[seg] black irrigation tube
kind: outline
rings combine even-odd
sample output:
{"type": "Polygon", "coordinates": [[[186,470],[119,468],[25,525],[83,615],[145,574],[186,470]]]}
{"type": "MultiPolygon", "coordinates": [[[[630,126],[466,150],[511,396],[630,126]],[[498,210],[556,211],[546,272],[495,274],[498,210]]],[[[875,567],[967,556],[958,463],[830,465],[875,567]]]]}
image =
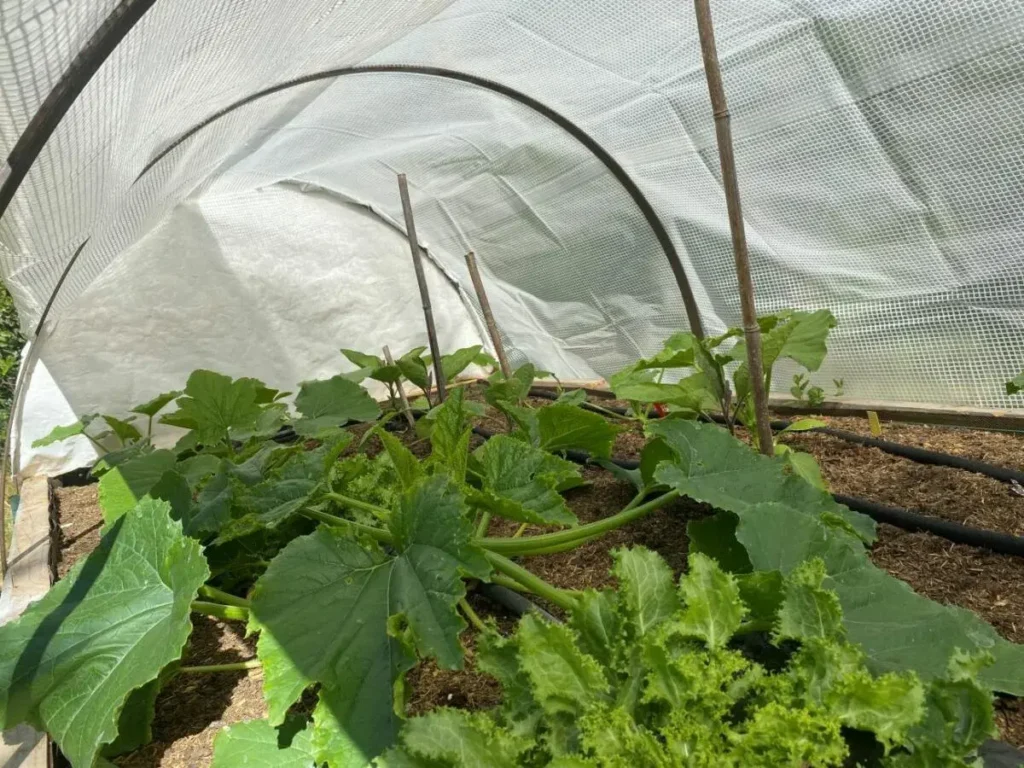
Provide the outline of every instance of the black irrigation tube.
{"type": "MultiPolygon", "coordinates": [[[[909,459],[916,463],[960,469],[983,475],[1004,482],[1011,483],[1015,482],[1024,487],[1024,472],[958,456],[902,444],[867,436],[831,427],[819,427],[805,432],[821,434],[863,446],[876,448],[887,453],[909,459]]],[[[583,408],[599,413],[603,410],[623,415],[627,414],[627,409],[612,405],[598,407],[584,402],[583,408]]],[[[557,394],[540,388],[532,388],[529,395],[547,399],[557,399],[557,394]]],[[[783,420],[773,420],[770,427],[776,431],[783,430],[793,422],[783,420]]],[[[709,417],[714,421],[721,422],[722,418],[716,414],[709,417]]],[[[658,418],[654,414],[650,418],[658,418]]]]}

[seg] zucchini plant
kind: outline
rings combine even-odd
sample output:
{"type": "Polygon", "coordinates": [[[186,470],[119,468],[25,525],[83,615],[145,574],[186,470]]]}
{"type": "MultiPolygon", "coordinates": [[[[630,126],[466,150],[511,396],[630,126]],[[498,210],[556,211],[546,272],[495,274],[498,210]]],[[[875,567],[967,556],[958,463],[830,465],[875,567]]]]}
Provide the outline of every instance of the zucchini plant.
{"type": "Polygon", "coordinates": [[[300,384],[293,408],[259,381],[196,370],[161,420],[188,430],[172,451],[149,448],[110,464],[99,481],[104,524],[101,545],[17,621],[0,628],[0,728],[26,723],[50,733],[75,768],[94,766],[148,741],[156,694],[170,676],[223,671],[224,667],[181,667],[195,613],[243,623],[257,638],[257,659],[239,666],[261,665],[268,718],[227,728],[217,739],[214,765],[367,766],[522,765],[837,765],[846,753],[844,727],[870,731],[893,765],[969,765],[978,740],[991,732],[991,689],[1024,695],[1024,653],[968,611],[932,603],[872,565],[864,547],[874,539],[874,525],[792,471],[783,457],[765,458],[718,426],[674,418],[649,423],[639,469],[626,475],[637,491],[627,506],[581,526],[562,494],[584,482],[578,466],[558,454],[572,448],[607,457],[613,436],[570,400],[534,410],[511,431],[472,447],[473,411],[461,388],[433,410],[425,459],[381,428],[379,455],[353,452],[353,436],[342,424],[377,421],[381,410],[358,384],[344,376],[300,384]],[[684,498],[712,506],[716,513],[690,524],[691,570],[676,590],[662,561],[640,549],[617,554],[618,592],[573,592],[551,585],[527,568],[528,558],[573,549],[684,498]],[[466,618],[482,636],[481,669],[499,678],[507,692],[501,711],[472,715],[444,712],[405,723],[405,675],[425,658],[446,669],[463,666],[466,618]],[[464,597],[472,581],[494,582],[532,594],[568,619],[566,627],[527,617],[512,638],[502,639],[472,611],[464,597]],[[491,536],[494,518],[545,529],[536,535],[491,536]],[[302,441],[284,445],[271,439],[289,422],[302,441]],[[311,715],[297,714],[296,703],[315,700],[311,715]],[[801,738],[776,739],[779,730],[793,727],[801,738]],[[714,763],[716,749],[734,762],[714,763]]]}

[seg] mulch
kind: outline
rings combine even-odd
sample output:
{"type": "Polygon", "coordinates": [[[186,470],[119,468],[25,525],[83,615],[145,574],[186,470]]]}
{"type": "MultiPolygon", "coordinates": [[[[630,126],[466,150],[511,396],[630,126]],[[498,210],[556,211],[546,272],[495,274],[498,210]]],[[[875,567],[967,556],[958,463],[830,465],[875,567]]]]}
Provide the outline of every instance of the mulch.
{"type": "MultiPolygon", "coordinates": [[[[1003,483],[959,470],[927,466],[820,435],[800,434],[786,438],[792,447],[811,452],[819,459],[825,477],[833,491],[912,509],[969,525],[1024,536],[1024,500],[1003,483]]],[[[1007,639],[1024,644],[1024,560],[955,544],[926,533],[910,533],[883,524],[871,555],[875,563],[933,600],[974,610],[1007,639]]],[[[125,768],[208,766],[214,736],[224,725],[265,716],[259,669],[243,673],[176,677],[158,696],[153,743],[114,762],[125,768]]],[[[528,559],[530,570],[557,586],[569,589],[599,588],[610,585],[611,549],[639,543],[660,553],[678,575],[684,569],[687,555],[686,523],[711,511],[703,506],[681,499],[661,511],[570,552],[528,559]]],[[[1024,436],[912,425],[885,424],[883,438],[1017,468],[1024,467],[1024,436]]],[[[474,671],[471,662],[462,670],[442,670],[430,661],[410,672],[408,712],[415,715],[443,705],[483,709],[500,701],[500,689],[493,679],[474,671]]],[[[61,575],[97,544],[100,520],[94,486],[58,489],[61,548],[57,571],[61,575]]],[[[187,664],[209,664],[251,658],[255,652],[241,625],[198,616],[187,664]]],[[[633,490],[602,470],[590,466],[582,471],[588,484],[565,494],[570,507],[583,524],[612,514],[631,500],[633,490]]],[[[997,700],[997,720],[1005,741],[1024,748],[1024,700],[997,700]]],[[[503,631],[511,632],[516,619],[473,593],[468,600],[482,617],[495,620],[503,631]]],[[[618,435],[613,454],[622,457],[635,456],[644,440],[635,427],[618,435]]],[[[866,419],[825,418],[830,425],[868,435],[866,419]]],[[[511,535],[517,525],[496,519],[490,535],[511,535]]],[[[463,637],[468,663],[474,658],[474,633],[466,632],[463,637]]],[[[483,426],[503,431],[504,419],[488,416],[483,426]]],[[[421,456],[429,447],[419,442],[412,450],[421,456]]],[[[380,449],[379,440],[370,437],[371,454],[380,449]]]]}

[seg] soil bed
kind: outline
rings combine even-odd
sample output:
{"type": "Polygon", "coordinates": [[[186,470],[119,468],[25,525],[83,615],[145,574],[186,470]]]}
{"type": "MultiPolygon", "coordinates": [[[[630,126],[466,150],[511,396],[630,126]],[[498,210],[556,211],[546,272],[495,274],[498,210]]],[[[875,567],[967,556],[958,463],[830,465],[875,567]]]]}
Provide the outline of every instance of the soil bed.
{"type": "MultiPolygon", "coordinates": [[[[1024,536],[1024,499],[1003,483],[956,469],[926,466],[822,435],[802,434],[786,438],[791,445],[816,455],[832,490],[1001,532],[1024,536]]],[[[974,610],[1007,639],[1024,644],[1024,560],[952,543],[929,534],[907,532],[883,524],[871,555],[875,563],[932,599],[974,610]]],[[[259,669],[245,672],[177,676],[159,694],[151,744],[114,762],[125,768],[209,766],[214,736],[224,725],[266,716],[259,669]]],[[[660,553],[678,574],[684,568],[687,554],[686,522],[709,514],[711,510],[683,499],[658,512],[571,552],[530,558],[525,562],[532,571],[557,586],[576,590],[610,585],[611,549],[639,543],[660,553]]],[[[942,428],[885,424],[884,438],[1016,468],[1024,467],[1024,436],[942,428]]],[[[447,671],[427,662],[409,674],[409,713],[418,714],[438,706],[481,708],[496,704],[501,694],[495,680],[471,670],[447,671]]],[[[101,520],[94,486],[58,488],[59,555],[56,569],[60,577],[98,544],[101,520]]],[[[245,639],[242,624],[197,616],[186,664],[197,665],[246,660],[256,656],[253,642],[245,639]]],[[[582,471],[588,485],[566,493],[567,502],[583,524],[618,512],[632,497],[632,489],[603,470],[589,466],[582,471]]],[[[1005,741],[1024,748],[1024,702],[1008,699],[997,702],[997,720],[1005,741]]],[[[472,593],[469,601],[484,619],[493,618],[504,632],[511,631],[516,619],[472,593]]],[[[622,458],[634,458],[644,442],[639,429],[633,425],[617,437],[614,454],[622,458]]],[[[823,419],[832,426],[868,434],[866,419],[823,419]]],[[[516,525],[495,520],[490,535],[511,535],[516,525]]],[[[506,429],[504,419],[489,415],[480,424],[497,432],[506,429]]],[[[426,455],[429,443],[406,437],[415,454],[426,455]]],[[[473,633],[463,635],[469,662],[474,652],[473,633]]],[[[374,436],[365,443],[371,455],[381,449],[374,436]]]]}

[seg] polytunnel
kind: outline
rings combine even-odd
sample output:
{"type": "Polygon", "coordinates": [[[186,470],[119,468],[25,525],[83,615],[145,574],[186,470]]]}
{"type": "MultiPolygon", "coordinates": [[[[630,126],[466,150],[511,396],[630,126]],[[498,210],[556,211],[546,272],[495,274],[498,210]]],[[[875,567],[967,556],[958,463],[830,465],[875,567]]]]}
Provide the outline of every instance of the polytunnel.
{"type": "MultiPolygon", "coordinates": [[[[0,763],[11,766],[292,766],[296,768],[657,766],[1024,766],[1024,372],[1024,155],[1024,11],[1008,0],[562,0],[0,0],[0,271],[26,335],[0,464],[0,763]]],[[[0,290],[0,414],[11,385],[10,304],[0,290]]]]}
{"type": "MultiPolygon", "coordinates": [[[[497,324],[515,362],[529,360],[567,380],[605,377],[697,320],[710,335],[738,322],[738,298],[711,114],[691,8],[660,0],[553,3],[531,0],[302,2],[151,0],[83,3],[4,0],[0,140],[7,158],[0,237],[3,272],[38,357],[25,398],[17,461],[59,472],[91,461],[89,446],[31,449],[30,442],[77,413],[118,410],[178,385],[194,367],[253,374],[280,388],[342,368],[338,347],[405,349],[425,340],[394,176],[408,174],[444,349],[486,340],[462,257],[473,250],[486,274],[497,324]]],[[[1024,361],[1020,247],[1024,166],[1020,154],[1024,17],[1004,0],[973,0],[938,6],[919,0],[812,0],[797,3],[728,1],[715,8],[718,45],[729,104],[759,312],[829,307],[839,320],[820,380],[842,379],[846,396],[873,401],[1013,408],[1002,387],[1024,361]]],[[[786,392],[790,372],[779,370],[774,385],[786,392]]]]}

